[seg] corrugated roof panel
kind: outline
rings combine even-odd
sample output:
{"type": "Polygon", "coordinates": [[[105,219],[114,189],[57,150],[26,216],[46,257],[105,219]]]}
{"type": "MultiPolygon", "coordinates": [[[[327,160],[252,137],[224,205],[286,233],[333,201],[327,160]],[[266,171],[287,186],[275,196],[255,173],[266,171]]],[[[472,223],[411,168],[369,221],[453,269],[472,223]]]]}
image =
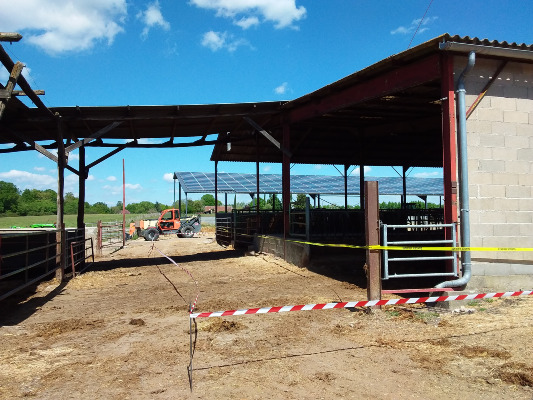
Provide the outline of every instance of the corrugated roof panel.
{"type": "MultiPolygon", "coordinates": [[[[340,176],[308,175],[292,175],[291,180],[291,193],[300,194],[344,195],[344,178],[340,176]]],[[[257,189],[256,174],[230,173],[218,173],[218,193],[256,193],[257,189]]],[[[199,172],[175,172],[174,176],[179,181],[184,192],[189,193],[215,193],[215,174],[199,172]]],[[[421,178],[407,177],[406,182],[407,194],[424,196],[428,195],[443,196],[443,183],[442,178],[421,178]]],[[[381,195],[401,195],[403,191],[402,177],[365,177],[365,181],[379,181],[379,191],[381,195]]],[[[282,174],[259,174],[259,193],[264,194],[282,194],[282,174]]],[[[360,194],[359,186],[360,182],[359,176],[349,176],[347,181],[348,195],[356,195],[360,194]]]]}

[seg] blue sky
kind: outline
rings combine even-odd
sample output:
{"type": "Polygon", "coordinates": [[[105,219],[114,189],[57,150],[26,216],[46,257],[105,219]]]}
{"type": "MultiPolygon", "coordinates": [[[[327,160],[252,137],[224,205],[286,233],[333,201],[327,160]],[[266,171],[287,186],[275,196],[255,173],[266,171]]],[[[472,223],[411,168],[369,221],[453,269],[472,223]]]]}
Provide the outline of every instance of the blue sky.
{"type": "MultiPolygon", "coordinates": [[[[372,1],[352,0],[307,1],[293,0],[161,0],[157,1],[125,0],[0,0],[0,31],[21,33],[24,37],[21,42],[3,45],[13,60],[25,62],[24,74],[33,88],[46,90],[43,102],[48,106],[95,106],[200,104],[288,100],[299,97],[392,55],[444,33],[522,43],[533,43],[533,1],[379,0],[372,1]]],[[[112,206],[122,199],[122,158],[126,166],[126,203],[148,200],[171,204],[173,197],[172,171],[214,172],[214,164],[208,160],[212,151],[210,147],[157,150],[136,149],[126,150],[90,170],[86,198],[91,203],[101,200],[112,206]]],[[[57,189],[55,163],[33,151],[0,155],[0,180],[12,182],[20,188],[57,189]]],[[[333,166],[295,165],[291,174],[340,174],[333,166]]],[[[255,164],[219,163],[219,171],[255,173],[255,164]]],[[[397,173],[391,168],[372,167],[366,174],[374,176],[393,176],[397,173]]],[[[77,194],[77,176],[66,173],[66,190],[77,194]]],[[[439,176],[440,170],[414,169],[410,176],[439,176]]],[[[281,173],[281,165],[261,164],[261,173],[281,173]]],[[[87,163],[91,162],[103,155],[105,150],[87,149],[87,163]]],[[[0,65],[0,82],[6,82],[9,73],[0,65]]],[[[77,153],[72,153],[69,162],[77,168],[77,153]]]]}

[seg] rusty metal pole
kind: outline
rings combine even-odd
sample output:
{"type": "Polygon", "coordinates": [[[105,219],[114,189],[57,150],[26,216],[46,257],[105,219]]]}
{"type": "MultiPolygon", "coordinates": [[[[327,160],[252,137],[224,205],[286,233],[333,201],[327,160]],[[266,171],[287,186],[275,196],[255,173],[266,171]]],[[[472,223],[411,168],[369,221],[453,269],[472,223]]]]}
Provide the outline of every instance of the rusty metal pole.
{"type": "MultiPolygon", "coordinates": [[[[215,214],[215,222],[216,220],[218,209],[218,161],[215,161],[215,189],[214,187],[215,193],[215,210],[214,208],[215,214]]],[[[216,226],[216,221],[215,224],[216,226]]]]}
{"type": "MultiPolygon", "coordinates": [[[[380,239],[379,210],[378,181],[366,181],[364,186],[365,188],[365,228],[366,246],[379,245],[380,239]]],[[[376,250],[366,249],[366,263],[367,287],[367,300],[381,300],[381,267],[380,250],[376,250]]],[[[375,307],[380,309],[380,306],[375,307]]]]}
{"type": "Polygon", "coordinates": [[[125,247],[126,241],[126,229],[125,231],[126,225],[126,221],[125,194],[125,189],[126,185],[125,178],[125,161],[123,158],[123,202],[122,213],[123,217],[122,224],[122,247],[125,247]]]}

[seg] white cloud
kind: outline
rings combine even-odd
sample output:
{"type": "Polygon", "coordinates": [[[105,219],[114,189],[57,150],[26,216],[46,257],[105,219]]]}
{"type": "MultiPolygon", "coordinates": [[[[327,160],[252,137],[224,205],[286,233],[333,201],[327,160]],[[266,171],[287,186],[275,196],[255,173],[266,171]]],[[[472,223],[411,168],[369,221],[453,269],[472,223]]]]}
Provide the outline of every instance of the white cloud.
{"type": "Polygon", "coordinates": [[[46,170],[46,168],[44,167],[34,167],[33,169],[37,171],[42,172],[46,170]]]}
{"type": "Polygon", "coordinates": [[[274,23],[275,28],[280,29],[288,27],[294,27],[294,22],[301,20],[306,16],[306,9],[302,6],[297,7],[294,0],[195,0],[191,0],[191,4],[201,8],[215,10],[218,17],[223,17],[232,19],[233,23],[245,29],[260,23],[260,19],[274,23]]]}
{"type": "Polygon", "coordinates": [[[94,175],[88,175],[87,179],[85,180],[90,181],[94,181],[95,179],[94,175]]]}
{"type": "Polygon", "coordinates": [[[268,172],[270,171],[272,167],[269,165],[267,165],[263,167],[263,172],[268,172]]]}
{"type": "Polygon", "coordinates": [[[170,26],[169,22],[165,20],[161,12],[161,8],[158,0],[148,5],[145,11],[141,11],[137,14],[137,18],[143,22],[145,26],[142,32],[141,37],[146,38],[151,28],[158,26],[165,30],[169,30],[170,26]]]}
{"type": "Polygon", "coordinates": [[[72,161],[79,161],[79,155],[78,153],[72,154],[74,153],[69,153],[68,160],[69,164],[72,161]]]}
{"type": "Polygon", "coordinates": [[[436,17],[429,17],[424,19],[421,24],[421,19],[416,19],[412,21],[410,25],[406,26],[400,26],[390,32],[392,35],[399,34],[406,35],[414,33],[420,23],[420,28],[418,29],[418,33],[426,32],[429,28],[427,26],[439,18],[435,16],[436,17]]]}
{"type": "Polygon", "coordinates": [[[239,20],[235,22],[235,24],[245,30],[253,26],[257,26],[260,22],[258,18],[254,16],[250,16],[252,17],[244,17],[239,20]]]}
{"type": "Polygon", "coordinates": [[[56,177],[48,175],[31,173],[26,171],[15,170],[11,170],[7,172],[0,172],[0,179],[15,184],[20,190],[29,189],[37,189],[41,190],[50,189],[57,190],[57,182],[56,177]]]}
{"type": "Polygon", "coordinates": [[[442,178],[442,170],[438,170],[440,171],[422,172],[415,173],[414,172],[413,177],[422,178],[442,178]]]}
{"type": "MultiPolygon", "coordinates": [[[[101,188],[104,190],[109,194],[112,195],[122,194],[123,190],[123,186],[121,185],[105,185],[101,188]]],[[[125,185],[125,189],[127,190],[138,191],[143,189],[141,185],[140,184],[136,184],[126,183],[125,185]]]]}
{"type": "Polygon", "coordinates": [[[111,181],[113,182],[117,180],[118,179],[114,176],[108,176],[106,179],[106,180],[111,181]]]}
{"type": "Polygon", "coordinates": [[[208,48],[215,52],[222,49],[226,49],[230,52],[236,51],[238,47],[245,45],[253,48],[246,39],[237,39],[232,35],[225,32],[218,32],[210,31],[203,34],[201,45],[208,48]]]}
{"type": "Polygon", "coordinates": [[[0,25],[3,31],[20,32],[25,38],[25,42],[30,43],[39,47],[49,54],[59,54],[71,52],[77,52],[93,48],[97,42],[103,41],[112,44],[116,35],[124,31],[123,27],[127,11],[126,0],[18,0],[15,7],[13,2],[7,1],[0,2],[0,25]]]}
{"type": "MultiPolygon", "coordinates": [[[[356,167],[351,173],[350,175],[355,175],[359,176],[360,174],[360,167],[356,167]]],[[[371,171],[371,167],[369,166],[364,166],[364,174],[366,175],[371,171]]]]}
{"type": "Polygon", "coordinates": [[[141,190],[142,188],[143,187],[139,184],[134,184],[126,183],[125,186],[126,189],[133,190],[141,190]]]}
{"type": "Polygon", "coordinates": [[[274,92],[277,94],[285,94],[287,91],[288,87],[288,83],[286,81],[279,86],[274,89],[274,92]]]}
{"type": "Polygon", "coordinates": [[[207,47],[213,51],[217,51],[224,47],[225,45],[227,34],[225,31],[224,33],[218,32],[210,31],[205,33],[204,33],[201,44],[205,47],[207,47]]]}
{"type": "Polygon", "coordinates": [[[174,174],[172,173],[165,173],[163,176],[163,180],[165,180],[167,182],[173,182],[174,180],[173,178],[174,174]]]}

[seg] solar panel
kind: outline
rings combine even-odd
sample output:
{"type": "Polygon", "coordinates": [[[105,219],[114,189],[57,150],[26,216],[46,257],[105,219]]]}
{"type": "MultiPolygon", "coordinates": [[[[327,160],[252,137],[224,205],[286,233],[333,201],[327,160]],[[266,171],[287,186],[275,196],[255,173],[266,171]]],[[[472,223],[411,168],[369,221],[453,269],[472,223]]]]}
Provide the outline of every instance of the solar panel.
{"type": "MultiPolygon", "coordinates": [[[[308,175],[291,175],[290,179],[291,193],[300,194],[345,195],[344,178],[340,176],[308,175]]],[[[218,173],[217,190],[221,193],[235,193],[240,194],[257,192],[257,182],[255,174],[234,173],[218,173]]],[[[174,179],[178,180],[185,193],[215,193],[215,174],[199,172],[174,172],[174,179]]],[[[406,182],[406,191],[408,195],[431,196],[443,196],[443,178],[425,178],[407,177],[406,182]]],[[[365,177],[365,181],[378,181],[380,195],[403,195],[403,182],[401,177],[365,177]]],[[[259,174],[259,193],[264,194],[282,194],[282,174],[259,174]]],[[[347,195],[359,195],[360,176],[349,176],[347,182],[347,195]]]]}

